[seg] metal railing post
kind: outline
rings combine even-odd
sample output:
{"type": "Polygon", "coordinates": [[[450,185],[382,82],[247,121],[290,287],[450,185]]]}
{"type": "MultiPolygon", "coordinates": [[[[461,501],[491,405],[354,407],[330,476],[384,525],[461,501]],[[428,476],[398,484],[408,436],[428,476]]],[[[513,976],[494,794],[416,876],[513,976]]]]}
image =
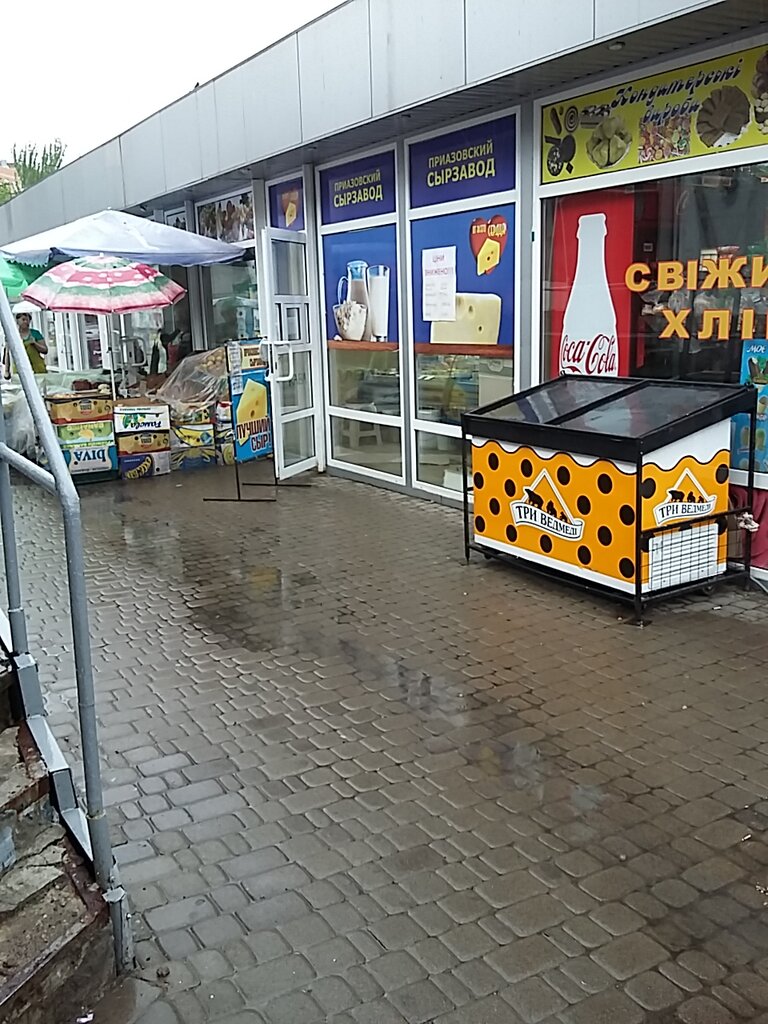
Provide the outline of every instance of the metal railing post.
{"type": "MultiPolygon", "coordinates": [[[[20,338],[4,288],[0,287],[0,322],[54,480],[56,493],[62,508],[64,528],[78,704],[84,771],[87,818],[96,880],[103,889],[110,908],[118,969],[124,969],[130,945],[127,923],[123,916],[125,905],[124,894],[118,883],[104,806],[95,700],[79,496],[72,480],[35,379],[25,348],[20,338]]],[[[39,482],[40,468],[18,455],[13,464],[39,482]]],[[[6,475],[8,456],[1,446],[0,453],[6,475]]],[[[0,488],[4,483],[4,477],[0,476],[0,488]]],[[[17,561],[13,552],[11,562],[17,561]]]]}
{"type": "MultiPolygon", "coordinates": [[[[13,498],[11,489],[10,470],[7,461],[0,461],[0,524],[3,540],[3,551],[8,601],[8,614],[12,637],[14,655],[28,653],[28,640],[25,613],[23,609],[15,527],[13,498]]],[[[0,390],[0,443],[6,444],[6,434],[2,394],[0,390]]]]}

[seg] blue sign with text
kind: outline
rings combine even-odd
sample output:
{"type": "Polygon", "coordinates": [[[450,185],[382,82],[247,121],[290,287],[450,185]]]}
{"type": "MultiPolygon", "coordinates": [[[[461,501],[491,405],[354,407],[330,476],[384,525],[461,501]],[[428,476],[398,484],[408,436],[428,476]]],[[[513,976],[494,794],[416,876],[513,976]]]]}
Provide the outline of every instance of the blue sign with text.
{"type": "Polygon", "coordinates": [[[322,224],[329,225],[365,218],[394,213],[396,208],[395,169],[395,158],[392,150],[338,165],[320,172],[320,196],[322,224]]]}
{"type": "Polygon", "coordinates": [[[516,116],[511,115],[443,134],[412,144],[409,148],[410,198],[411,207],[418,208],[512,190],[516,187],[516,116]]]}

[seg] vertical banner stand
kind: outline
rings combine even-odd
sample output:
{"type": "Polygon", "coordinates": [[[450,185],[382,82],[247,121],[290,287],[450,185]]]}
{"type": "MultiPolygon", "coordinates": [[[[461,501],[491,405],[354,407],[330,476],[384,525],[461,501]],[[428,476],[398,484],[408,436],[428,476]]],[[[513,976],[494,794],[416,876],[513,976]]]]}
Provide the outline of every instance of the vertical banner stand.
{"type": "Polygon", "coordinates": [[[236,486],[236,497],[205,497],[204,501],[219,502],[275,502],[278,479],[276,474],[271,394],[267,368],[261,364],[259,343],[248,345],[233,342],[226,346],[228,381],[234,439],[234,463],[236,486]],[[240,463],[262,460],[270,455],[273,479],[271,483],[241,481],[240,463]],[[246,498],[243,493],[243,486],[270,487],[273,492],[271,496],[246,498]]]}

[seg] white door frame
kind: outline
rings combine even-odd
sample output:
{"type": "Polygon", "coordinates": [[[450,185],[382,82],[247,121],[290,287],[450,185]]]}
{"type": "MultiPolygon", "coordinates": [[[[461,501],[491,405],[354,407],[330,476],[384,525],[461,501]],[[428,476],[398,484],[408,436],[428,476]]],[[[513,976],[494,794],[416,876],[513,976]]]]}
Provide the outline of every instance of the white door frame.
{"type": "Polygon", "coordinates": [[[279,479],[288,479],[301,473],[322,468],[322,406],[316,378],[316,367],[320,356],[313,326],[306,233],[267,227],[262,230],[259,250],[261,266],[260,278],[264,283],[264,300],[263,319],[267,347],[270,352],[270,371],[274,376],[271,389],[276,474],[279,479]],[[282,294],[276,291],[275,269],[272,258],[272,245],[273,241],[284,241],[302,245],[305,257],[305,293],[300,295],[282,294]],[[297,410],[285,412],[282,405],[281,385],[292,379],[295,373],[296,357],[304,354],[308,356],[311,405],[297,410]],[[300,420],[309,420],[315,453],[310,457],[286,466],[284,427],[300,420]],[[285,339],[277,316],[291,308],[299,308],[300,340],[291,342],[285,339]]]}

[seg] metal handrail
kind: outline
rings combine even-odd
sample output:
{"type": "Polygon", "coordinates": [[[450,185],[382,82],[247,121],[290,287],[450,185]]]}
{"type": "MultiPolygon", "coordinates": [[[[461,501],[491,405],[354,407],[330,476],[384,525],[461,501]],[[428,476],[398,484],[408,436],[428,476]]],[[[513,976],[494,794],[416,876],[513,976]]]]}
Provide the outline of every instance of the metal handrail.
{"type": "MultiPolygon", "coordinates": [[[[37,385],[26,350],[19,334],[5,290],[0,285],[0,323],[51,472],[7,447],[1,390],[0,392],[0,513],[12,640],[15,656],[31,662],[21,590],[10,476],[10,466],[47,491],[56,495],[62,509],[83,761],[88,831],[90,838],[95,876],[109,905],[115,942],[116,960],[119,971],[131,966],[125,962],[130,943],[126,930],[124,893],[119,885],[105,812],[101,774],[85,573],[80,500],[37,385]]],[[[35,713],[42,712],[42,699],[35,673],[35,713]]]]}

